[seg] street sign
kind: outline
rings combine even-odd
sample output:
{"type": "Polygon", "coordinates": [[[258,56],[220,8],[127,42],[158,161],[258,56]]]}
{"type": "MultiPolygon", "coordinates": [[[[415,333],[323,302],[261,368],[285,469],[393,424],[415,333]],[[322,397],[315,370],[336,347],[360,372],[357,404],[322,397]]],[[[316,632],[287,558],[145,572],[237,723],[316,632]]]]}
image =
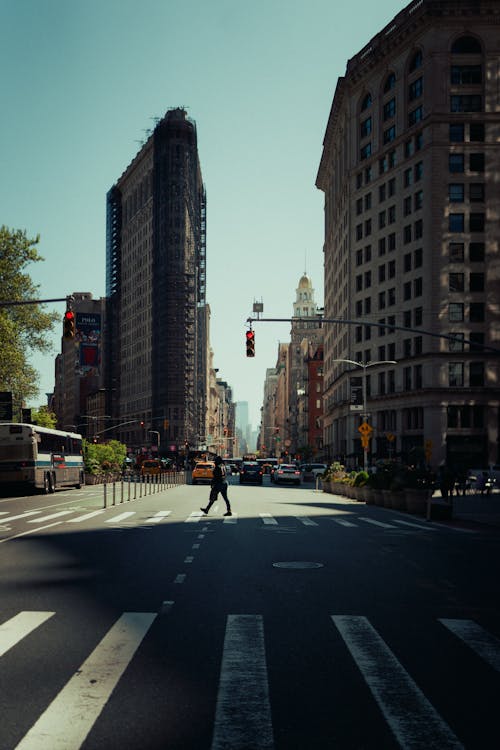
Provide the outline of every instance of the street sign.
{"type": "Polygon", "coordinates": [[[364,436],[368,436],[373,432],[373,428],[366,422],[363,422],[358,428],[358,430],[361,434],[364,438],[364,436]]]}

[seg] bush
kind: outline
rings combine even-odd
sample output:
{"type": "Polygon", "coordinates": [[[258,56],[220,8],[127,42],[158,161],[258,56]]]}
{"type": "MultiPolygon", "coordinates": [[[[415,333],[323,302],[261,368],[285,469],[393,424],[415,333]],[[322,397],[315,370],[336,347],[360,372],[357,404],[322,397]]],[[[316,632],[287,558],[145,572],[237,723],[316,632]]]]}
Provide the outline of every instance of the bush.
{"type": "Polygon", "coordinates": [[[368,473],[366,471],[362,470],[363,471],[356,472],[354,478],[353,482],[353,486],[358,487],[362,487],[366,485],[368,481],[369,477],[368,473]]]}
{"type": "Polygon", "coordinates": [[[90,474],[97,475],[116,472],[120,472],[127,453],[127,449],[125,445],[116,440],[111,440],[107,443],[101,444],[95,444],[84,440],[84,453],[85,471],[90,474]]]}

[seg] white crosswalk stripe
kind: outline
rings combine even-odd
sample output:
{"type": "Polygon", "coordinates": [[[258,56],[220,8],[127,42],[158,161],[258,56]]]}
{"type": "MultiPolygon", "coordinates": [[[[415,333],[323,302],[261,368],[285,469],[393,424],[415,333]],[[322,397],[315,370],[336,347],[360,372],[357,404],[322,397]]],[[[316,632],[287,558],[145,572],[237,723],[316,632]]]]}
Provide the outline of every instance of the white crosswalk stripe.
{"type": "MultiPolygon", "coordinates": [[[[124,612],[110,628],[83,663],[55,695],[18,744],[16,750],[79,750],[97,721],[104,707],[157,617],[155,612],[124,612]]],[[[339,633],[355,668],[359,671],[380,710],[382,716],[401,748],[416,750],[420,748],[458,749],[464,747],[448,722],[444,720],[366,616],[332,615],[328,616],[339,633]]],[[[268,662],[264,639],[265,624],[263,616],[258,614],[231,614],[227,616],[222,653],[211,750],[224,750],[249,746],[256,750],[273,750],[272,699],[268,678],[268,662]]],[[[443,618],[438,620],[450,633],[450,638],[456,636],[471,648],[480,660],[500,672],[500,641],[473,620],[443,618]]],[[[22,645],[23,638],[35,636],[58,613],[51,611],[22,611],[0,625],[0,656],[22,645]]],[[[337,671],[331,662],[331,680],[337,679],[337,671]]],[[[174,583],[182,583],[180,573],[174,583]]]]}
{"type": "Polygon", "coordinates": [[[259,513],[259,515],[265,525],[277,525],[278,521],[268,513],[259,513]]]}

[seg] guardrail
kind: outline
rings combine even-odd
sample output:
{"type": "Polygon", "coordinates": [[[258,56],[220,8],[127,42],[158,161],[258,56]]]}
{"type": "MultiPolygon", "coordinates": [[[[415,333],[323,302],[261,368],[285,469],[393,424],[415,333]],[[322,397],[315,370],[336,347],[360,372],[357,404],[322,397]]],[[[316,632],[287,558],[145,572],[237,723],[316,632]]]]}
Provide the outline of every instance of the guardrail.
{"type": "Polygon", "coordinates": [[[154,494],[176,486],[186,484],[186,472],[182,471],[176,472],[166,472],[154,475],[136,475],[132,474],[124,476],[117,480],[108,481],[104,481],[103,486],[103,507],[107,509],[109,496],[111,495],[111,504],[112,506],[142,498],[144,496],[154,494]],[[119,490],[119,501],[117,501],[117,485],[119,490]]]}

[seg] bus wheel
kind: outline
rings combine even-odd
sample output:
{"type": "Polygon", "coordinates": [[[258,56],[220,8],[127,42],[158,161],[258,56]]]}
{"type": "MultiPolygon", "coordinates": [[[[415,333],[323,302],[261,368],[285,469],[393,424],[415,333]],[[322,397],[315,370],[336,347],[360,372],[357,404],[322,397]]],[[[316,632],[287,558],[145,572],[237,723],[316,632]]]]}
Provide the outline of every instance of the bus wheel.
{"type": "Polygon", "coordinates": [[[76,489],[81,489],[82,485],[85,483],[84,480],[84,476],[81,472],[80,474],[78,483],[75,486],[76,489]]]}
{"type": "Polygon", "coordinates": [[[44,490],[42,490],[44,494],[49,494],[51,486],[50,474],[46,473],[48,474],[44,474],[43,489],[44,490]]]}
{"type": "Polygon", "coordinates": [[[55,493],[56,485],[56,481],[55,474],[51,474],[50,476],[49,474],[49,491],[51,494],[55,493]]]}

